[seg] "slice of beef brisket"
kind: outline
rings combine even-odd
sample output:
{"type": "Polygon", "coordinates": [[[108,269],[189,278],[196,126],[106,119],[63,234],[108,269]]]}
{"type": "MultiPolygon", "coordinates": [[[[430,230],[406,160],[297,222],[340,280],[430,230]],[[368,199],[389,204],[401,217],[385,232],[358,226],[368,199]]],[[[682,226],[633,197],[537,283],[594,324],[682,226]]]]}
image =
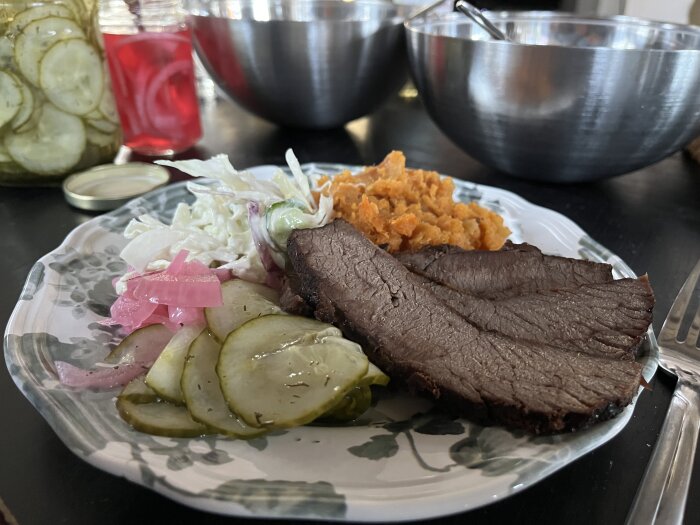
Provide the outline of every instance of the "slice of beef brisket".
{"type": "Polygon", "coordinates": [[[630,402],[639,386],[641,367],[634,361],[599,357],[562,348],[554,342],[535,342],[507,336],[499,332],[477,327],[425,284],[425,280],[409,271],[393,257],[375,246],[347,223],[336,221],[322,228],[294,231],[288,242],[288,254],[299,279],[297,292],[318,319],[335,324],[350,338],[362,344],[371,359],[395,380],[412,390],[430,395],[446,409],[485,424],[495,423],[545,433],[573,430],[614,415],[630,402]]]}
{"type": "MultiPolygon", "coordinates": [[[[477,328],[497,332],[512,338],[536,343],[546,342],[571,351],[581,352],[597,356],[634,360],[651,321],[654,297],[646,276],[639,279],[622,279],[609,282],[582,285],[550,290],[542,290],[516,296],[510,296],[499,299],[488,299],[467,294],[425,279],[424,284],[446,303],[477,328]]],[[[461,272],[468,272],[470,268],[463,268],[461,272]]]]}
{"type": "Polygon", "coordinates": [[[309,304],[299,295],[299,289],[300,285],[298,281],[298,276],[292,267],[285,269],[285,276],[282,281],[279,300],[281,307],[287,312],[296,315],[307,317],[313,317],[313,310],[309,304]]]}
{"type": "Polygon", "coordinates": [[[501,251],[485,251],[481,250],[469,251],[453,246],[430,246],[414,252],[401,252],[394,254],[408,269],[433,281],[470,294],[488,298],[501,298],[539,291],[588,284],[609,282],[613,280],[611,265],[594,262],[542,254],[540,250],[528,244],[516,244],[508,243],[501,251]],[[462,271],[466,267],[470,268],[469,272],[462,271]]]}

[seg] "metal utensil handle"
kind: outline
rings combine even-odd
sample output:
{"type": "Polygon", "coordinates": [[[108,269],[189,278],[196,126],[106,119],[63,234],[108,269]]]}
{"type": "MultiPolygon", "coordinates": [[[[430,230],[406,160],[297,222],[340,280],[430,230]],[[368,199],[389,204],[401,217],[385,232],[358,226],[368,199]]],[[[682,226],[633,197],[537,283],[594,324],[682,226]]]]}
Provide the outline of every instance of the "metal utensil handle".
{"type": "Polygon", "coordinates": [[[626,525],[649,524],[655,523],[682,525],[700,423],[700,413],[699,408],[700,394],[679,379],[670,406],[642,481],[626,521],[626,525]]]}
{"type": "Polygon", "coordinates": [[[407,20],[411,21],[415,19],[426,15],[448,0],[438,0],[430,4],[421,8],[417,11],[413,13],[409,16],[407,20]]]}
{"type": "Polygon", "coordinates": [[[455,8],[473,20],[478,25],[484,29],[494,39],[498,40],[509,41],[508,37],[487,19],[480,10],[470,3],[463,0],[459,0],[455,5],[455,8]]]}

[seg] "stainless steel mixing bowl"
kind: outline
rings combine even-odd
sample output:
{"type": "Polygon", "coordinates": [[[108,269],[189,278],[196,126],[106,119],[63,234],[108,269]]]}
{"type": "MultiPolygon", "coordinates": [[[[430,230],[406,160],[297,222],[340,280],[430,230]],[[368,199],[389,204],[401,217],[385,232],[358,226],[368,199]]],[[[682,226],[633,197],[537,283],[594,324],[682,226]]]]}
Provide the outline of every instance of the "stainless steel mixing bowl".
{"type": "Polygon", "coordinates": [[[408,78],[403,20],[397,16],[396,9],[391,3],[379,0],[190,0],[185,4],[190,14],[196,52],[216,84],[236,102],[254,114],[281,125],[310,128],[333,128],[369,113],[399,89],[408,78]]]}
{"type": "Polygon", "coordinates": [[[491,13],[489,18],[515,42],[494,41],[468,18],[458,13],[406,22],[409,62],[414,81],[428,111],[443,132],[470,155],[485,164],[523,178],[561,182],[585,181],[621,174],[652,164],[679,149],[700,133],[700,29],[657,23],[624,17],[604,19],[581,18],[570,14],[545,12],[491,13]]]}

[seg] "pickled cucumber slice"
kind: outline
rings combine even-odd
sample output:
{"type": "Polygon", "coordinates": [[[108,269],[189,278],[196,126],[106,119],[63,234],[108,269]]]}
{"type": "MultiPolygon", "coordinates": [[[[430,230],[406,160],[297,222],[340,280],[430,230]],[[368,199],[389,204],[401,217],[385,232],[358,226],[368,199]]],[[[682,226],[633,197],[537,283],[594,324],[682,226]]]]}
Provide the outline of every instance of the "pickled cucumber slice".
{"type": "MultiPolygon", "coordinates": [[[[102,71],[102,61],[98,52],[87,41],[75,38],[56,42],[46,51],[40,62],[39,71],[39,83],[49,100],[57,107],[65,112],[77,115],[84,115],[97,108],[101,100],[105,85],[105,81],[102,71]]],[[[108,122],[111,127],[108,131],[114,131],[117,127],[108,122]]]]}
{"type": "Polygon", "coordinates": [[[169,342],[173,335],[171,331],[163,325],[157,324],[153,324],[136,330],[122,340],[118,346],[113,349],[104,361],[111,364],[122,363],[132,363],[136,361],[137,356],[143,348],[164,348],[169,342]]]}
{"type": "Polygon", "coordinates": [[[357,385],[350,390],[338,403],[316,420],[321,423],[326,422],[349,422],[354,420],[361,416],[371,405],[372,395],[371,388],[367,385],[357,385]]]}
{"type": "Polygon", "coordinates": [[[368,386],[372,385],[385,386],[390,382],[390,378],[380,369],[377,366],[370,362],[368,367],[368,371],[358,384],[368,386]]]}
{"type": "Polygon", "coordinates": [[[6,71],[0,71],[0,129],[15,117],[21,109],[23,101],[23,96],[19,80],[13,75],[6,71]]]}
{"type": "Polygon", "coordinates": [[[363,377],[340,401],[327,412],[320,417],[317,421],[324,422],[346,422],[355,420],[360,416],[371,406],[372,396],[371,385],[386,386],[389,382],[390,378],[375,365],[370,362],[367,373],[363,377]]]}
{"type": "Polygon", "coordinates": [[[7,181],[15,181],[20,180],[25,178],[24,175],[26,175],[26,170],[14,162],[6,162],[0,161],[0,180],[7,181]],[[8,176],[1,176],[6,175],[8,176]]]}
{"type": "Polygon", "coordinates": [[[205,308],[205,315],[209,329],[219,341],[223,341],[229,333],[251,319],[269,314],[282,313],[282,309],[278,306],[279,296],[275,290],[263,285],[242,280],[236,279],[222,283],[222,290],[223,306],[205,308]]]}
{"type": "Polygon", "coordinates": [[[7,69],[11,67],[13,63],[14,59],[14,53],[13,44],[11,40],[6,36],[0,38],[0,69],[7,69]]]}
{"type": "Polygon", "coordinates": [[[18,33],[24,29],[31,22],[44,18],[50,17],[73,18],[73,12],[64,5],[58,4],[46,4],[29,8],[22,11],[15,16],[8,28],[8,32],[18,33]]]}
{"type": "MultiPolygon", "coordinates": [[[[114,99],[112,88],[107,83],[106,88],[103,92],[98,108],[103,117],[114,124],[119,124],[119,118],[114,99]]],[[[106,77],[107,75],[106,71],[102,74],[106,77]]]]}
{"type": "Polygon", "coordinates": [[[206,426],[194,421],[185,407],[174,405],[163,401],[150,403],[136,403],[126,398],[118,397],[116,404],[120,416],[136,430],[150,434],[171,437],[193,437],[202,436],[210,433],[206,426]]]}
{"type": "Polygon", "coordinates": [[[117,125],[110,121],[103,119],[97,119],[87,118],[86,123],[91,127],[95,129],[104,133],[113,133],[117,130],[117,125]]]}
{"type": "Polygon", "coordinates": [[[265,428],[285,428],[309,423],[337,404],[368,371],[368,360],[358,345],[341,337],[341,332],[331,325],[303,317],[278,315],[268,315],[247,322],[228,336],[223,345],[217,366],[217,371],[224,396],[231,410],[251,426],[265,428]]]}
{"type": "Polygon", "coordinates": [[[0,141],[0,171],[2,171],[2,166],[3,164],[12,162],[12,159],[4,145],[2,141],[0,141]]]}
{"type": "MultiPolygon", "coordinates": [[[[67,18],[53,17],[47,17],[29,23],[17,37],[14,46],[14,57],[20,71],[30,83],[39,87],[39,72],[40,62],[46,51],[57,42],[68,39],[85,38],[84,32],[75,22],[67,18]]],[[[66,69],[71,69],[67,65],[72,63],[70,61],[63,64],[66,69]]]]}
{"type": "Polygon", "coordinates": [[[86,136],[88,143],[92,144],[96,146],[101,147],[111,146],[116,144],[117,138],[116,134],[114,133],[109,134],[101,132],[95,129],[90,126],[86,126],[86,136]]]}
{"type": "Polygon", "coordinates": [[[204,329],[200,326],[184,326],[174,334],[148,372],[145,379],[147,385],[152,389],[163,399],[172,403],[181,405],[185,403],[182,390],[180,386],[180,382],[188,350],[192,342],[204,329]]]}
{"type": "Polygon", "coordinates": [[[23,124],[15,126],[14,122],[20,114],[13,119],[12,128],[13,132],[20,134],[35,128],[38,124],[42,113],[43,105],[40,101],[40,97],[35,96],[32,92],[33,104],[33,110],[26,121],[23,124]]]}
{"type": "Polygon", "coordinates": [[[78,163],[86,146],[86,139],[85,128],[82,122],[78,117],[66,113],[47,103],[43,106],[36,126],[23,133],[10,132],[5,136],[5,145],[9,153],[15,161],[29,171],[37,174],[46,175],[65,173],[78,163]]]}
{"type": "Polygon", "coordinates": [[[94,4],[90,7],[89,4],[92,2],[85,2],[88,9],[90,9],[90,13],[89,17],[91,21],[91,26],[89,29],[90,36],[93,42],[98,46],[100,50],[104,51],[104,42],[100,26],[99,17],[99,10],[97,2],[91,3],[94,4]]]}
{"type": "Polygon", "coordinates": [[[158,401],[158,395],[149,387],[145,384],[145,375],[143,375],[135,378],[126,385],[120,393],[118,397],[123,398],[136,404],[152,403],[158,401]]]}
{"type": "Polygon", "coordinates": [[[66,6],[72,13],[72,18],[80,22],[84,16],[88,13],[88,9],[82,0],[60,0],[62,4],[66,6]]]}
{"type": "Polygon", "coordinates": [[[189,349],[182,375],[181,384],[187,407],[193,419],[202,423],[223,434],[238,438],[249,439],[263,434],[266,430],[259,428],[254,428],[247,425],[231,412],[223,396],[216,370],[216,366],[219,356],[221,346],[208,331],[203,331],[193,342],[189,349]]]}
{"type": "Polygon", "coordinates": [[[33,116],[35,107],[34,96],[31,89],[24,83],[17,79],[22,93],[22,104],[19,110],[13,119],[11,125],[12,129],[16,131],[28,122],[33,116]]]}

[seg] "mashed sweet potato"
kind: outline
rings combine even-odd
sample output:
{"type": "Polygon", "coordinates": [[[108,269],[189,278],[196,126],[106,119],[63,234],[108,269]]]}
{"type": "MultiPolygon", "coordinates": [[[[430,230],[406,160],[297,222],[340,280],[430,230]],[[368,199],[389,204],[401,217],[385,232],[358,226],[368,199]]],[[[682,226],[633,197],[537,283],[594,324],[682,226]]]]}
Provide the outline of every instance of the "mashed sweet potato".
{"type": "Polygon", "coordinates": [[[449,244],[468,249],[484,249],[495,250],[501,248],[510,232],[499,215],[474,203],[455,202],[453,198],[454,184],[450,178],[441,178],[437,172],[406,168],[404,154],[394,150],[379,165],[370,167],[355,175],[345,172],[332,178],[330,188],[334,202],[334,211],[336,218],[342,218],[354,225],[376,244],[388,246],[388,251],[415,250],[427,245],[449,244]]]}

